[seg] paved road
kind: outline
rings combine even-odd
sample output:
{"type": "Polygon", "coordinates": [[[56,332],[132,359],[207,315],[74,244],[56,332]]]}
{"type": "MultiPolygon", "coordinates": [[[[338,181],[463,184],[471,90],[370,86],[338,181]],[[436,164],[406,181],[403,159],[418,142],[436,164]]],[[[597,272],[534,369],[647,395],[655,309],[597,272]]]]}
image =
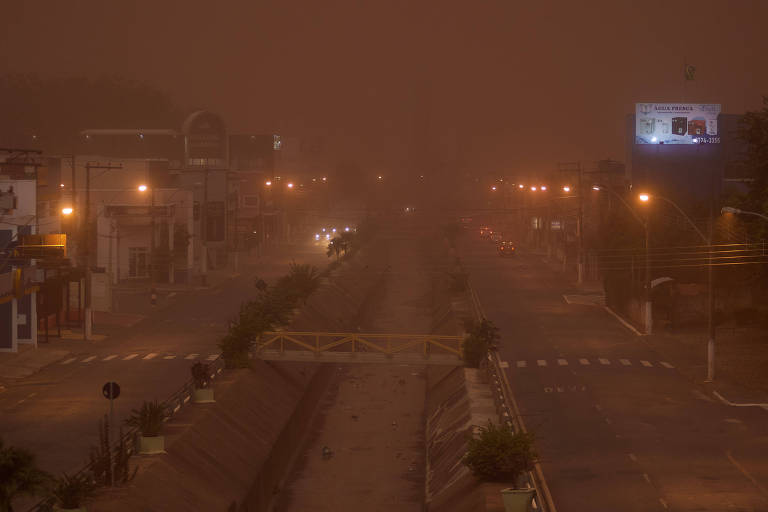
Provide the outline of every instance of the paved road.
{"type": "Polygon", "coordinates": [[[36,452],[41,467],[54,473],[74,470],[87,459],[89,447],[98,443],[97,424],[102,414],[108,411],[108,403],[101,395],[102,384],[113,379],[121,385],[122,394],[115,404],[117,418],[124,418],[145,399],[164,399],[187,382],[192,359],[214,359],[219,352],[216,343],[227,328],[228,322],[236,313],[241,302],[255,295],[252,280],[254,275],[270,280],[286,273],[290,262],[311,263],[320,268],[328,262],[323,246],[311,244],[283,248],[248,266],[241,276],[214,288],[178,294],[152,316],[127,329],[111,332],[109,338],[100,342],[73,342],[66,347],[73,352],[72,356],[48,366],[36,374],[13,384],[0,394],[0,434],[7,444],[29,448],[36,452]]]}
{"type": "Polygon", "coordinates": [[[680,375],[673,361],[666,361],[647,347],[642,340],[606,312],[602,306],[568,303],[563,296],[584,294],[568,284],[536,256],[522,252],[513,259],[499,259],[492,244],[467,236],[459,248],[487,316],[501,328],[502,340],[500,354],[509,365],[508,374],[527,426],[537,434],[543,469],[559,512],[604,511],[768,511],[768,414],[765,410],[728,407],[715,401],[707,391],[680,375]]]}

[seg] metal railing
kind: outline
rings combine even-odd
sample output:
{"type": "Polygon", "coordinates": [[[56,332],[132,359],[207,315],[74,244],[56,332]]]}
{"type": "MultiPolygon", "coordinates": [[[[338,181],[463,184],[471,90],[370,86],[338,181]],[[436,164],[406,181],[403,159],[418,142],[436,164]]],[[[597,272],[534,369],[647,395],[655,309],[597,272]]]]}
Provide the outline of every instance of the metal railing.
{"type": "MultiPolygon", "coordinates": [[[[497,351],[493,349],[486,354],[488,363],[485,367],[499,418],[501,422],[510,427],[516,432],[527,432],[510,384],[506,374],[503,369],[500,358],[497,351]]],[[[535,510],[541,510],[545,512],[557,512],[539,462],[535,462],[533,471],[529,471],[527,477],[529,487],[533,487],[536,491],[533,506],[535,510]]],[[[479,322],[486,318],[478,297],[474,289],[468,285],[472,315],[479,322]]]]}
{"type": "Polygon", "coordinates": [[[462,353],[461,345],[463,340],[462,336],[454,336],[423,334],[385,334],[306,332],[277,332],[265,332],[256,346],[256,354],[262,353],[268,349],[275,350],[281,354],[294,350],[310,352],[316,355],[326,352],[375,353],[390,357],[403,353],[420,354],[427,358],[434,355],[445,355],[452,356],[461,361],[462,353]]]}

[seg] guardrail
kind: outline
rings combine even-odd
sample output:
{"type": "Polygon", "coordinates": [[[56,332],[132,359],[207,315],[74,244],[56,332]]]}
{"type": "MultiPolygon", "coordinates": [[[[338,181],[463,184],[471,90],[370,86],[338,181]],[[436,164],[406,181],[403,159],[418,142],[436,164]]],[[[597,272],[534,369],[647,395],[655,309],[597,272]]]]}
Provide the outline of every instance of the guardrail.
{"type": "MultiPolygon", "coordinates": [[[[500,358],[496,350],[490,350],[487,355],[488,363],[485,367],[500,420],[516,432],[527,432],[526,428],[515,399],[508,378],[502,367],[500,358]]],[[[536,494],[533,503],[534,509],[546,512],[557,512],[539,462],[534,462],[534,471],[529,471],[527,486],[535,488],[536,494]]],[[[474,289],[468,284],[472,314],[477,321],[482,321],[486,318],[478,297],[474,289]]]]}
{"type": "MultiPolygon", "coordinates": [[[[166,407],[169,412],[164,421],[168,421],[187,404],[191,401],[192,392],[194,389],[194,379],[190,378],[181,387],[162,402],[166,407]]],[[[134,427],[129,430],[111,444],[110,448],[112,455],[118,449],[121,443],[125,444],[128,455],[133,455],[135,451],[135,443],[136,437],[139,432],[138,428],[134,427]]],[[[209,379],[213,380],[223,371],[224,365],[223,359],[220,357],[213,362],[207,364],[213,369],[209,379]]],[[[79,476],[92,472],[92,462],[87,462],[72,475],[79,476]]],[[[46,500],[41,500],[26,511],[29,512],[37,512],[46,500]]],[[[111,429],[115,425],[110,425],[111,429]]]]}

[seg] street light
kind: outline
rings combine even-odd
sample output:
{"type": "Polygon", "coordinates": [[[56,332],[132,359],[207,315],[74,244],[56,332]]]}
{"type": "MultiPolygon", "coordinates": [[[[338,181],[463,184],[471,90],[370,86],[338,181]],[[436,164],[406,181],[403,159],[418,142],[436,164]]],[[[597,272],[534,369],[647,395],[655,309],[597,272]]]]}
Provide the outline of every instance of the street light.
{"type": "Polygon", "coordinates": [[[272,185],[272,181],[268,180],[265,183],[266,186],[269,187],[272,185]]]}
{"type": "Polygon", "coordinates": [[[145,192],[147,189],[148,188],[147,185],[142,184],[137,187],[139,192],[145,192]]]}
{"type": "Polygon", "coordinates": [[[571,191],[571,187],[569,186],[564,186],[563,185],[562,190],[567,193],[571,191]]]}
{"type": "Polygon", "coordinates": [[[531,185],[530,190],[535,192],[536,190],[537,192],[537,188],[536,186],[532,186],[531,185]]]}
{"type": "Polygon", "coordinates": [[[545,191],[547,190],[547,186],[546,185],[542,185],[540,188],[541,191],[545,191]]]}
{"type": "Polygon", "coordinates": [[[519,184],[518,187],[519,189],[523,189],[524,188],[524,184],[519,184]]]}
{"type": "Polygon", "coordinates": [[[294,186],[295,185],[291,182],[290,181],[287,185],[287,188],[292,189],[294,186]]]}
{"type": "Polygon", "coordinates": [[[63,207],[61,211],[62,214],[67,216],[72,214],[73,212],[73,208],[71,207],[63,207]]]}
{"type": "Polygon", "coordinates": [[[497,189],[497,188],[495,185],[491,187],[491,189],[492,191],[496,191],[497,189]]]}
{"type": "Polygon", "coordinates": [[[755,212],[745,211],[738,208],[726,206],[721,209],[721,214],[727,213],[738,214],[751,215],[759,217],[765,220],[768,220],[768,216],[755,212]]]}
{"type": "Polygon", "coordinates": [[[645,193],[641,193],[638,197],[640,201],[646,203],[648,202],[650,198],[649,194],[645,193]]]}

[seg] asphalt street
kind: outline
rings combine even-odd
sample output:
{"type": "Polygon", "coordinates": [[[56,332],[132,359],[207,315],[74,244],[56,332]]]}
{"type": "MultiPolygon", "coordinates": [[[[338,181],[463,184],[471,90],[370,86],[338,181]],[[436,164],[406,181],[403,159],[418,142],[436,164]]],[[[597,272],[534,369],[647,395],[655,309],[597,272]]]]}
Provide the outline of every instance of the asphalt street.
{"type": "Polygon", "coordinates": [[[460,243],[459,251],[486,315],[499,327],[502,338],[500,351],[526,426],[536,434],[543,470],[559,512],[606,511],[768,511],[768,413],[762,409],[728,407],[715,400],[709,392],[679,374],[674,361],[665,361],[604,309],[597,297],[585,297],[582,304],[566,302],[564,295],[586,295],[542,262],[542,256],[521,252],[513,258],[499,258],[493,245],[469,234],[460,243]]]}
{"type": "Polygon", "coordinates": [[[108,410],[108,402],[101,394],[102,385],[109,381],[119,382],[122,394],[115,402],[115,416],[120,422],[144,400],[164,400],[183,385],[190,377],[190,367],[195,359],[211,360],[218,356],[217,342],[227,329],[229,320],[236,316],[240,303],[256,295],[252,279],[257,276],[269,282],[288,272],[290,262],[309,263],[322,269],[328,262],[323,244],[310,243],[282,247],[256,261],[247,262],[241,274],[216,287],[188,292],[180,292],[158,307],[157,311],[132,327],[109,332],[108,338],[98,342],[71,342],[71,355],[44,368],[38,373],[9,385],[0,395],[0,433],[6,444],[28,448],[35,453],[42,468],[55,474],[77,469],[87,460],[90,447],[98,443],[98,421],[108,410]]]}

